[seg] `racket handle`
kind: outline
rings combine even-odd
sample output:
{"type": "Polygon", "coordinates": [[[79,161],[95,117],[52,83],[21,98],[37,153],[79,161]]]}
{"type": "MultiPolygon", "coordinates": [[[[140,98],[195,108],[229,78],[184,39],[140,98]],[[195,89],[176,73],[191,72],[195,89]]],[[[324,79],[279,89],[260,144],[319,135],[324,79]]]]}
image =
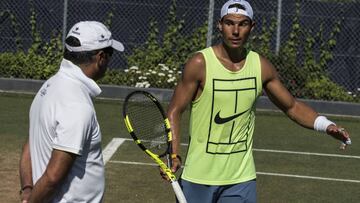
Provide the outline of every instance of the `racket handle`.
{"type": "Polygon", "coordinates": [[[179,203],[187,203],[186,199],[178,182],[176,180],[172,182],[171,183],[171,184],[175,193],[176,196],[179,203]]]}

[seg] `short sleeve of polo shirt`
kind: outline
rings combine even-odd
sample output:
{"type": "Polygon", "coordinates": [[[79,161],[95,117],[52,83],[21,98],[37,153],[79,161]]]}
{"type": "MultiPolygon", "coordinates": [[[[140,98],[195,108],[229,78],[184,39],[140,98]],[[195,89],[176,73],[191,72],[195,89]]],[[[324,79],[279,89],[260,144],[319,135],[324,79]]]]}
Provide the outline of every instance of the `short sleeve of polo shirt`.
{"type": "Polygon", "coordinates": [[[55,131],[56,133],[53,144],[53,148],[56,149],[72,153],[79,155],[83,155],[82,154],[83,147],[86,140],[90,135],[94,116],[94,112],[92,108],[86,105],[82,104],[73,104],[62,108],[61,111],[57,115],[56,121],[57,123],[55,131]]]}

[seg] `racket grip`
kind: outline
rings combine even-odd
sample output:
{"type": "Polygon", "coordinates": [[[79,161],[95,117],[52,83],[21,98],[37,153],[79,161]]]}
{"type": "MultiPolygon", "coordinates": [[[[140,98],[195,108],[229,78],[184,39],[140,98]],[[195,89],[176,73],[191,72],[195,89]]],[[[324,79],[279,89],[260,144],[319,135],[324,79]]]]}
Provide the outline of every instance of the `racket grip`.
{"type": "Polygon", "coordinates": [[[187,203],[187,201],[178,182],[175,180],[176,181],[172,181],[171,184],[175,193],[176,196],[179,203],[187,203]]]}

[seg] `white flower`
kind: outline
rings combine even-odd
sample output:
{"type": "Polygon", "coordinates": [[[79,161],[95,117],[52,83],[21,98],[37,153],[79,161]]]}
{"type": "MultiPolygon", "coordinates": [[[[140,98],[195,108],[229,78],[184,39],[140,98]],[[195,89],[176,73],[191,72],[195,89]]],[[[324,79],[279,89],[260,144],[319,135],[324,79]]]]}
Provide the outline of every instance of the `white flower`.
{"type": "Polygon", "coordinates": [[[162,77],[166,75],[163,73],[157,73],[159,74],[157,75],[162,77]]]}
{"type": "Polygon", "coordinates": [[[129,72],[129,69],[125,69],[124,71],[125,73],[129,72]]]}
{"type": "Polygon", "coordinates": [[[165,71],[170,69],[164,64],[158,64],[159,67],[160,65],[161,70],[164,70],[165,71]]]}
{"type": "Polygon", "coordinates": [[[130,70],[136,70],[140,69],[136,66],[133,66],[128,69],[130,70]]]}
{"type": "Polygon", "coordinates": [[[137,82],[135,86],[136,87],[141,88],[143,85],[143,83],[141,83],[137,82]]]}
{"type": "Polygon", "coordinates": [[[137,73],[135,74],[140,74],[142,72],[139,70],[135,72],[137,73]]]}
{"type": "Polygon", "coordinates": [[[150,83],[147,81],[143,81],[145,82],[137,82],[135,86],[135,87],[142,88],[146,88],[150,87],[150,83]]]}

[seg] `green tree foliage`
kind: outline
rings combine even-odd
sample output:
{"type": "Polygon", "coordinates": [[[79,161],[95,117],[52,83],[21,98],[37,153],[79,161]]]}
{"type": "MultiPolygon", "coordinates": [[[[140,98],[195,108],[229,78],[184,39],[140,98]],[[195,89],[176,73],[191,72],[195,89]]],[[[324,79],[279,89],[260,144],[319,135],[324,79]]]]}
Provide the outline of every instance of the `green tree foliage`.
{"type": "MultiPolygon", "coordinates": [[[[57,71],[60,60],[62,56],[62,50],[61,35],[54,32],[49,42],[44,42],[40,36],[41,31],[37,25],[36,14],[32,5],[31,7],[31,15],[30,17],[31,33],[33,41],[30,48],[25,52],[23,51],[21,43],[21,38],[19,37],[18,24],[15,17],[9,12],[7,14],[13,17],[10,17],[16,39],[17,50],[15,53],[11,52],[0,53],[0,77],[19,78],[44,79],[48,78],[52,75],[57,71]]],[[[1,13],[2,16],[6,13],[1,13]]]]}
{"type": "Polygon", "coordinates": [[[173,1],[166,20],[167,27],[163,34],[159,32],[158,23],[153,19],[150,20],[150,26],[147,40],[143,46],[138,47],[133,50],[132,54],[127,57],[129,69],[124,70],[131,85],[142,87],[149,87],[172,88],[176,85],[184,64],[188,58],[190,56],[196,51],[206,47],[206,43],[207,23],[206,23],[195,30],[192,34],[188,35],[183,34],[183,31],[185,22],[183,19],[179,19],[176,14],[176,1],[174,0],[173,1]]]}
{"type": "MultiPolygon", "coordinates": [[[[328,64],[333,60],[333,50],[336,44],[336,37],[340,32],[342,21],[335,21],[331,32],[326,38],[324,34],[324,25],[320,24],[317,30],[306,29],[302,27],[299,20],[300,16],[300,4],[296,3],[296,12],[293,18],[292,28],[287,40],[282,45],[278,55],[272,52],[270,41],[275,30],[277,21],[273,19],[269,26],[263,26],[260,35],[253,36],[250,40],[249,47],[255,50],[268,58],[275,66],[279,73],[280,78],[286,87],[295,97],[314,99],[322,99],[340,101],[360,102],[359,97],[349,95],[345,88],[331,81],[327,68],[328,64]]],[[[264,18],[263,25],[267,24],[264,18]]]]}
{"type": "MultiPolygon", "coordinates": [[[[360,102],[360,97],[355,94],[350,95],[344,88],[332,81],[328,74],[327,66],[333,59],[333,50],[336,45],[336,39],[341,30],[342,21],[335,21],[331,33],[324,35],[324,25],[320,24],[316,30],[305,29],[300,22],[300,4],[297,4],[296,12],[293,18],[291,31],[287,39],[282,45],[278,54],[273,53],[271,43],[276,27],[276,19],[263,19],[260,33],[252,36],[249,40],[248,47],[258,52],[269,59],[276,67],[282,81],[295,97],[303,98],[356,102],[360,102]]],[[[129,67],[125,69],[114,69],[108,70],[104,78],[99,81],[103,84],[108,84],[144,87],[172,88],[176,85],[185,62],[192,54],[206,47],[207,21],[190,34],[184,34],[184,26],[186,22],[176,14],[176,0],[173,0],[166,21],[167,28],[160,33],[158,22],[153,19],[149,19],[149,30],[147,38],[143,45],[135,48],[126,56],[129,67]]],[[[41,37],[41,28],[37,23],[36,14],[32,6],[31,8],[30,24],[33,42],[30,48],[24,51],[19,33],[19,25],[14,15],[8,10],[0,12],[0,17],[4,19],[10,19],[15,38],[16,52],[0,53],[0,77],[16,78],[47,79],[56,72],[62,57],[62,51],[61,36],[58,32],[54,31],[49,42],[45,42],[41,37]]],[[[113,20],[113,9],[108,14],[105,24],[110,27],[113,20]]],[[[31,6],[32,1],[29,0],[31,6]]]]}

